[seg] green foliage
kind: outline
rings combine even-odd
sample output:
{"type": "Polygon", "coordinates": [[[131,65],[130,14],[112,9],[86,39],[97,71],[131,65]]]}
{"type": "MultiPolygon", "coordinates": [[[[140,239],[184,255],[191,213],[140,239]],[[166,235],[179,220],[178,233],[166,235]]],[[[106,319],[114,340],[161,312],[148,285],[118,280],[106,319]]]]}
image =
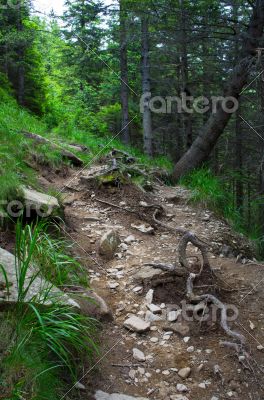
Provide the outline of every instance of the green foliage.
{"type": "MultiPolygon", "coordinates": [[[[13,310],[0,319],[1,333],[7,333],[6,339],[0,338],[0,361],[4,368],[0,384],[3,393],[8,392],[6,398],[13,400],[21,399],[22,393],[27,393],[27,400],[40,399],[46,400],[57,399],[62,395],[61,390],[63,386],[61,375],[66,368],[70,373],[74,381],[77,377],[80,361],[91,360],[94,354],[98,352],[98,348],[94,340],[96,321],[80,314],[70,306],[61,304],[56,297],[50,297],[50,286],[42,288],[42,292],[39,298],[27,299],[27,306],[24,302],[37,277],[41,274],[48,276],[50,272],[47,267],[43,268],[44,261],[55,267],[54,275],[54,281],[61,281],[62,277],[60,269],[65,267],[65,263],[71,262],[70,257],[54,254],[61,250],[61,243],[53,248],[53,241],[48,237],[45,224],[38,224],[33,227],[28,225],[24,227],[19,221],[16,228],[16,275],[18,291],[18,301],[13,310]],[[34,271],[30,279],[26,279],[30,266],[34,263],[34,271]],[[45,304],[47,298],[53,302],[50,306],[45,304]],[[49,251],[43,248],[50,245],[49,251]]],[[[79,265],[71,263],[72,269],[79,265]]]]}

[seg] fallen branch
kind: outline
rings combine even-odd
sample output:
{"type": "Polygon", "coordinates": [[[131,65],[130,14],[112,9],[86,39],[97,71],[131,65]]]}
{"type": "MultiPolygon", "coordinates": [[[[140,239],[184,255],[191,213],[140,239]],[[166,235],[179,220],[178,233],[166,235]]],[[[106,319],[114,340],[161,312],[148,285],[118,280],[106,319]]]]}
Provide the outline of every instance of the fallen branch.
{"type": "Polygon", "coordinates": [[[48,139],[34,133],[23,131],[20,132],[28,139],[34,140],[35,143],[40,144],[46,144],[52,148],[52,149],[57,150],[61,153],[62,157],[68,159],[73,165],[78,166],[83,166],[83,161],[79,158],[73,153],[56,144],[52,142],[48,139]]]}

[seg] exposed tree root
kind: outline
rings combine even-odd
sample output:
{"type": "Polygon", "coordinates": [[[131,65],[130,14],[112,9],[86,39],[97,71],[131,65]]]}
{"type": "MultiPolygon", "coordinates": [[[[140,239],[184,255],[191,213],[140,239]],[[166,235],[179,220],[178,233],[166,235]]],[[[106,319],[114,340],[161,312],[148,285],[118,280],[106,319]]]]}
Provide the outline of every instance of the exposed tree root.
{"type": "Polygon", "coordinates": [[[213,305],[221,312],[220,320],[220,324],[225,333],[234,339],[235,343],[227,342],[222,342],[222,345],[226,345],[233,348],[237,353],[237,354],[246,356],[245,346],[246,340],[244,336],[238,332],[231,329],[228,324],[227,307],[215,296],[211,294],[196,295],[194,292],[194,282],[206,271],[210,271],[213,278],[215,276],[211,268],[207,252],[207,247],[205,243],[197,237],[194,233],[187,231],[182,228],[172,227],[158,220],[157,217],[161,209],[156,207],[153,217],[155,223],[177,234],[181,234],[182,236],[178,247],[179,265],[175,264],[151,263],[145,264],[163,270],[180,277],[186,277],[186,283],[187,297],[190,303],[199,303],[196,305],[202,305],[201,309],[205,309],[209,305],[213,305]],[[187,255],[187,247],[190,242],[201,252],[202,260],[200,271],[197,273],[190,272],[190,267],[187,255]]]}

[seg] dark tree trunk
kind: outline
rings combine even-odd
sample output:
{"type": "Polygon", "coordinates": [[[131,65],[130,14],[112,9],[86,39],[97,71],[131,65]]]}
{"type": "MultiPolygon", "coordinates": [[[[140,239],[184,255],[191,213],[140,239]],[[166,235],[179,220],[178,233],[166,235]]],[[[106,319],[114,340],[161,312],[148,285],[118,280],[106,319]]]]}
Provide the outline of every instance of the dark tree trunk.
{"type": "MultiPolygon", "coordinates": [[[[18,103],[22,106],[26,105],[25,104],[25,69],[24,65],[25,59],[24,61],[25,56],[23,47],[20,47],[17,52],[18,58],[18,94],[17,92],[18,103]]],[[[23,24],[21,12],[21,7],[19,7],[19,12],[17,28],[21,35],[23,31],[23,24]]]]}
{"type": "Polygon", "coordinates": [[[122,122],[121,126],[122,132],[122,140],[125,144],[129,144],[130,140],[129,117],[129,98],[128,75],[127,52],[127,26],[126,28],[127,22],[127,14],[124,8],[124,1],[120,0],[119,5],[120,3],[120,16],[119,14],[120,22],[120,60],[121,82],[121,100],[122,122]]]}
{"type": "MultiPolygon", "coordinates": [[[[204,161],[207,160],[221,134],[222,134],[232,115],[232,114],[225,111],[222,107],[222,103],[219,100],[215,114],[212,114],[207,122],[198,135],[191,147],[184,155],[175,166],[173,174],[174,181],[178,181],[180,177],[196,168],[201,166],[204,161]]],[[[250,67],[254,61],[253,57],[256,56],[256,49],[258,46],[258,40],[262,37],[264,24],[264,0],[257,0],[249,26],[248,30],[244,36],[243,48],[241,56],[241,60],[235,68],[223,96],[231,96],[238,99],[243,88],[248,81],[250,74],[250,67]]],[[[227,104],[227,106],[232,106],[232,104],[227,104]]]]}
{"type": "Polygon", "coordinates": [[[149,103],[151,96],[150,75],[149,52],[149,36],[148,17],[144,14],[141,19],[142,37],[142,94],[144,97],[143,120],[143,130],[144,146],[144,150],[147,155],[152,156],[153,154],[153,147],[152,124],[152,118],[149,103]]]}

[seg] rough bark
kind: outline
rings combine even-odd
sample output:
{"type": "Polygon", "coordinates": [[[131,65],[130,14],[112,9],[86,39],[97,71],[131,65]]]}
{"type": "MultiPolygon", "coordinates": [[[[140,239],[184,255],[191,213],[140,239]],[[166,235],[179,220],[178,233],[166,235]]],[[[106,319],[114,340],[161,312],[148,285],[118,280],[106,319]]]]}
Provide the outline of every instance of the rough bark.
{"type": "MultiPolygon", "coordinates": [[[[180,177],[196,168],[201,166],[203,162],[207,160],[217,141],[227,125],[232,115],[233,114],[224,110],[222,106],[222,101],[219,101],[217,107],[216,112],[212,114],[207,122],[200,132],[190,148],[179,161],[175,166],[173,173],[173,177],[174,181],[178,181],[180,177]]],[[[252,15],[247,32],[243,36],[243,48],[241,52],[241,60],[235,68],[224,93],[225,98],[230,96],[239,99],[241,91],[249,81],[251,66],[256,60],[256,49],[258,46],[259,39],[262,37],[264,24],[264,0],[257,0],[252,15]]],[[[227,104],[227,107],[232,107],[233,103],[227,104]]]]}
{"type": "Polygon", "coordinates": [[[120,27],[120,61],[121,83],[121,90],[120,94],[121,98],[122,122],[121,126],[122,132],[122,139],[125,144],[129,144],[130,140],[129,117],[129,98],[128,75],[127,52],[127,30],[126,26],[127,20],[127,14],[124,8],[124,0],[119,0],[120,9],[119,13],[120,27]]]}
{"type": "Polygon", "coordinates": [[[144,14],[141,19],[142,46],[142,94],[145,100],[144,102],[143,115],[143,128],[144,146],[144,150],[147,155],[152,156],[153,154],[153,148],[152,125],[152,118],[149,103],[151,97],[150,76],[149,53],[149,36],[148,17],[144,14]]]}

